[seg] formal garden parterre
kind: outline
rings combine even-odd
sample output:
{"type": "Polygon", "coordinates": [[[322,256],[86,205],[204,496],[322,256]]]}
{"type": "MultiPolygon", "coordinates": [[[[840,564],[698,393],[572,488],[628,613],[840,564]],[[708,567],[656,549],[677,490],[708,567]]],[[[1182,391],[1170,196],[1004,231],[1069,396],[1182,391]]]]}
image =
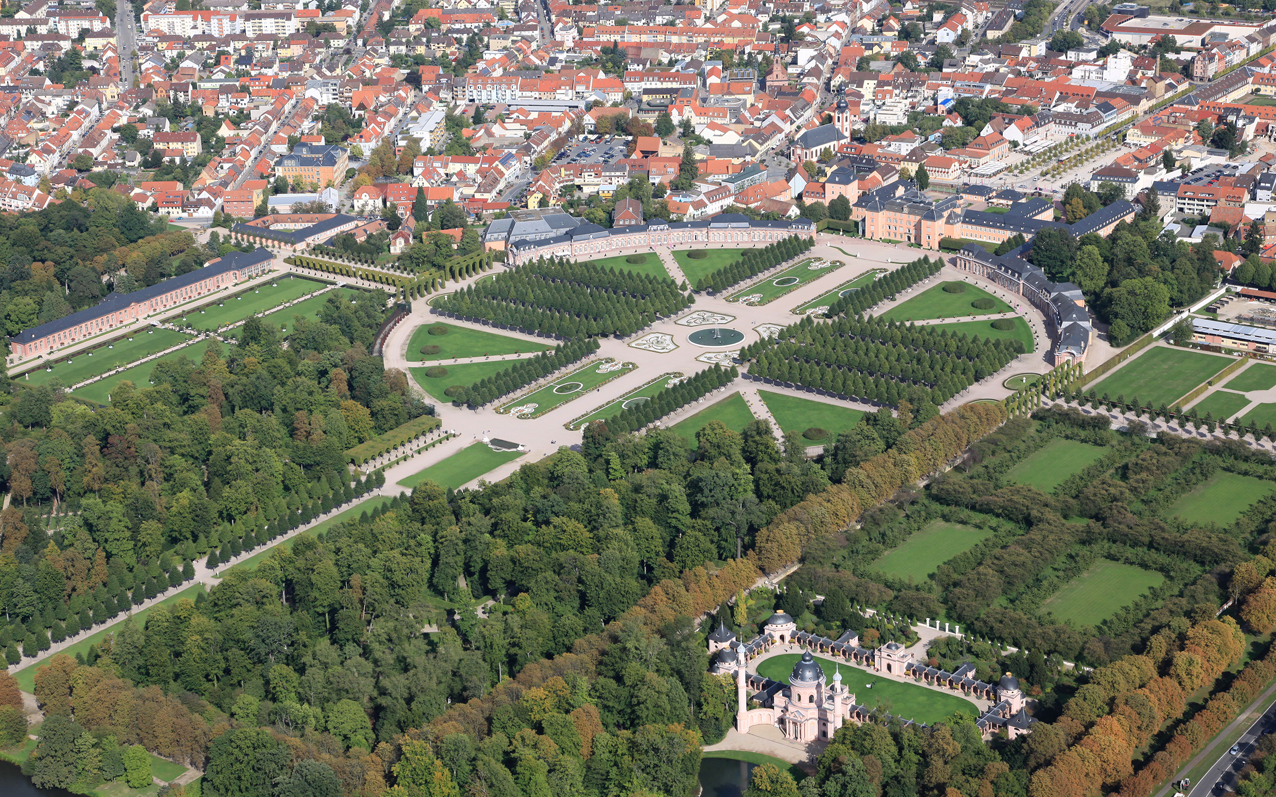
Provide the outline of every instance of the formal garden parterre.
{"type": "Polygon", "coordinates": [[[796,265],[765,278],[742,289],[730,296],[728,300],[751,306],[759,306],[767,304],[801,287],[825,276],[845,265],[843,261],[820,258],[812,258],[801,261],[796,265]]]}
{"type": "Polygon", "coordinates": [[[1086,391],[1118,401],[1132,402],[1137,398],[1139,402],[1154,406],[1174,403],[1205,382],[1234,361],[1230,358],[1166,346],[1154,346],[1129,361],[1097,383],[1086,387],[1086,391]]]}
{"type": "Polygon", "coordinates": [[[972,284],[962,281],[947,281],[934,286],[886,311],[881,317],[897,320],[906,321],[973,317],[980,315],[1008,313],[1014,309],[1003,300],[972,284]]]}
{"type": "Polygon", "coordinates": [[[620,363],[610,358],[594,360],[539,389],[511,400],[499,408],[498,412],[511,414],[521,418],[535,418],[561,405],[577,399],[635,369],[636,365],[628,362],[620,363]]]}
{"type": "Polygon", "coordinates": [[[431,322],[418,327],[413,333],[408,344],[406,359],[410,361],[426,361],[531,353],[543,351],[552,347],[548,342],[529,341],[485,330],[439,322],[431,322]]]}
{"type": "Polygon", "coordinates": [[[885,273],[884,269],[875,268],[844,282],[813,300],[793,309],[793,313],[797,315],[805,315],[820,308],[827,309],[835,301],[861,289],[869,284],[881,274],[885,273]]]}

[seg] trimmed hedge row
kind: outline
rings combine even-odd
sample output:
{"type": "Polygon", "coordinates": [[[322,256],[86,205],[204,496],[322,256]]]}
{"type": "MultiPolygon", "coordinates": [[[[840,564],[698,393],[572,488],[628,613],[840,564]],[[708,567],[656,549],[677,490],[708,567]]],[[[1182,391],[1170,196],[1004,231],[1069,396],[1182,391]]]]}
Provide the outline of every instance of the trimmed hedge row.
{"type": "Polygon", "coordinates": [[[425,435],[437,428],[441,423],[440,419],[432,415],[422,415],[348,450],[345,453],[347,461],[358,466],[417,438],[425,435]]]}

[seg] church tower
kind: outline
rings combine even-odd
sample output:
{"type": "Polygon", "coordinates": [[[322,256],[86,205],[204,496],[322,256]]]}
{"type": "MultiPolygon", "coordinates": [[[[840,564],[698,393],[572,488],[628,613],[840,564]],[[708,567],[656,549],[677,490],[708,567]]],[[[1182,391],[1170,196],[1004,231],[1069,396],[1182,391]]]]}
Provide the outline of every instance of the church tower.
{"type": "Polygon", "coordinates": [[[835,126],[847,139],[851,139],[851,130],[853,121],[849,108],[849,104],[844,95],[838,97],[833,116],[835,126]]]}

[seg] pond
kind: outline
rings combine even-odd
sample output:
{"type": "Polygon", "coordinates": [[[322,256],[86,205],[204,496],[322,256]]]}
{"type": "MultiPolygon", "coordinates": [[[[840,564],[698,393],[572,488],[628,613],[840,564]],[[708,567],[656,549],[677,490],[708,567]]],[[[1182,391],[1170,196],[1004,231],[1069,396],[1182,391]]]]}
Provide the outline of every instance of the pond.
{"type": "Polygon", "coordinates": [[[59,789],[40,789],[35,787],[27,777],[23,775],[19,766],[7,761],[0,760],[0,795],[7,797],[73,797],[71,792],[59,789]]]}
{"type": "Polygon", "coordinates": [[[702,797],[741,797],[749,781],[749,774],[756,765],[748,762],[722,758],[702,758],[699,776],[699,782],[702,788],[702,797]]]}

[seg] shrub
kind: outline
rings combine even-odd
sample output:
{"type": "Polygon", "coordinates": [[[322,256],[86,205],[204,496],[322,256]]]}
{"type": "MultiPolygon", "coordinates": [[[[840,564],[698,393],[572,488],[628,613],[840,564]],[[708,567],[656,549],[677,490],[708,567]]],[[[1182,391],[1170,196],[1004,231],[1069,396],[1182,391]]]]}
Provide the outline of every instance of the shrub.
{"type": "Polygon", "coordinates": [[[630,264],[644,264],[647,260],[647,254],[635,254],[627,257],[626,262],[630,264]]]}
{"type": "Polygon", "coordinates": [[[448,386],[444,391],[444,395],[450,398],[455,398],[464,395],[465,387],[461,385],[448,386]]]}
{"type": "Polygon", "coordinates": [[[982,297],[971,302],[973,308],[984,310],[992,309],[994,306],[994,300],[988,297],[982,297]]]}
{"type": "Polygon", "coordinates": [[[437,345],[426,345],[419,348],[420,354],[429,355],[435,355],[441,352],[441,347],[437,345]]]}
{"type": "Polygon", "coordinates": [[[828,436],[828,432],[825,429],[817,427],[810,427],[803,431],[802,436],[811,441],[824,439],[828,436]]]}
{"type": "Polygon", "coordinates": [[[1012,330],[1015,326],[1014,319],[1002,318],[1004,319],[997,319],[991,322],[992,327],[997,330],[1006,331],[1012,330]]]}
{"type": "Polygon", "coordinates": [[[436,325],[428,328],[428,334],[437,336],[446,335],[449,331],[447,327],[443,325],[436,325]]]}
{"type": "Polygon", "coordinates": [[[963,293],[966,289],[965,283],[961,282],[951,282],[943,284],[942,288],[943,291],[951,294],[963,293]]]}
{"type": "Polygon", "coordinates": [[[688,258],[696,260],[705,259],[708,257],[708,252],[704,250],[693,250],[688,253],[688,258]]]}
{"type": "Polygon", "coordinates": [[[439,366],[427,368],[425,374],[427,378],[440,378],[445,376],[449,373],[446,368],[439,366]]]}

